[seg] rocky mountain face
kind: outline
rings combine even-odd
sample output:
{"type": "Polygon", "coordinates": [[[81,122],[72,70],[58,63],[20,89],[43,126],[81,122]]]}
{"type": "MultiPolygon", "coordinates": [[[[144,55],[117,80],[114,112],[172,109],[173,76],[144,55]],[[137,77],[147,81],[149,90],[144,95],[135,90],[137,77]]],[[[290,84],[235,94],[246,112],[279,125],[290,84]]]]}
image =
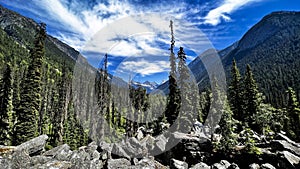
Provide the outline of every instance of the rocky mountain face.
{"type": "Polygon", "coordinates": [[[145,88],[147,93],[149,93],[158,87],[158,84],[155,82],[151,82],[147,81],[143,82],[144,83],[132,81],[131,84],[134,88],[142,87],[145,88]]]}

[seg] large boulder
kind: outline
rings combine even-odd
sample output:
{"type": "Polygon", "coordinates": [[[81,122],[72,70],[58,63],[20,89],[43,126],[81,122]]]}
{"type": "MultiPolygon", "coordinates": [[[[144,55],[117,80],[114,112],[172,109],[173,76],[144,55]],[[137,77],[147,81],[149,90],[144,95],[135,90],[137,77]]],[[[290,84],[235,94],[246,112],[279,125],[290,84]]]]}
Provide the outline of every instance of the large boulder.
{"type": "Polygon", "coordinates": [[[188,164],[186,162],[177,160],[175,159],[171,159],[170,164],[170,168],[173,169],[188,169],[188,164]]]}
{"type": "Polygon", "coordinates": [[[199,135],[188,134],[176,132],[173,132],[170,137],[168,144],[175,146],[167,153],[172,158],[183,160],[183,158],[186,158],[186,162],[191,165],[197,164],[200,161],[205,161],[204,157],[206,157],[207,156],[203,154],[206,152],[211,152],[212,150],[212,146],[210,141],[205,138],[199,137],[199,135]]]}
{"type": "Polygon", "coordinates": [[[264,163],[266,164],[262,164],[260,168],[263,169],[276,169],[274,166],[268,163],[264,163]]]}
{"type": "Polygon", "coordinates": [[[190,168],[191,169],[211,169],[209,168],[211,167],[206,164],[202,162],[199,163],[190,168]]]}
{"type": "Polygon", "coordinates": [[[42,135],[40,136],[39,136],[28,141],[16,147],[15,151],[24,151],[28,153],[30,155],[37,154],[43,151],[44,151],[44,146],[45,148],[46,141],[48,138],[48,136],[46,135],[42,135]]]}
{"type": "Polygon", "coordinates": [[[279,163],[280,167],[285,168],[299,168],[300,166],[300,157],[297,156],[287,151],[283,151],[283,152],[278,153],[279,157],[279,163]]]}
{"type": "Polygon", "coordinates": [[[290,143],[285,140],[275,140],[271,141],[270,145],[273,151],[288,151],[298,156],[300,156],[300,148],[290,143]]]}
{"type": "Polygon", "coordinates": [[[258,164],[254,163],[249,165],[249,169],[260,169],[260,166],[258,164]]]}
{"type": "Polygon", "coordinates": [[[228,161],[224,160],[222,160],[218,163],[213,164],[212,169],[228,169],[231,165],[228,161]]]}
{"type": "Polygon", "coordinates": [[[169,168],[165,166],[154,160],[154,158],[144,158],[142,159],[135,164],[135,167],[138,169],[144,168],[147,169],[167,169],[169,168]]]}
{"type": "Polygon", "coordinates": [[[57,160],[63,161],[68,160],[69,157],[72,153],[72,151],[71,151],[69,146],[66,144],[62,144],[64,145],[61,145],[45,152],[44,154],[43,152],[43,156],[51,157],[56,159],[57,160]]]}
{"type": "Polygon", "coordinates": [[[130,168],[131,164],[130,161],[126,160],[128,159],[120,158],[122,159],[108,159],[107,165],[107,169],[126,169],[130,168]]]}

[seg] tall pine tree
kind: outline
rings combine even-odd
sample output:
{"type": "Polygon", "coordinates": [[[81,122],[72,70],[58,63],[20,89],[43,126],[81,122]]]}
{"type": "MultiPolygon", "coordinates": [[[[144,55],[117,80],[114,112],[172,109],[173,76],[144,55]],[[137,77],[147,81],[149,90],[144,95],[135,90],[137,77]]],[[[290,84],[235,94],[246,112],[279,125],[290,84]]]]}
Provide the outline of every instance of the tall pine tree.
{"type": "Polygon", "coordinates": [[[193,82],[190,73],[189,69],[186,63],[186,55],[184,51],[183,47],[180,47],[178,54],[179,63],[178,64],[179,80],[178,80],[181,93],[181,108],[178,117],[179,118],[178,122],[180,126],[179,127],[179,131],[184,132],[189,132],[191,128],[194,119],[195,121],[199,116],[199,107],[195,105],[192,104],[194,103],[199,104],[198,101],[199,97],[197,87],[193,82]]]}
{"type": "Polygon", "coordinates": [[[9,145],[11,140],[11,129],[12,125],[11,124],[11,120],[13,108],[12,102],[13,92],[13,82],[12,71],[12,67],[10,62],[6,62],[5,69],[3,74],[3,78],[1,80],[0,85],[0,145],[9,145]]]}
{"type": "Polygon", "coordinates": [[[14,140],[14,144],[19,144],[30,139],[31,139],[37,135],[37,117],[39,113],[40,104],[41,100],[40,96],[41,88],[41,83],[42,69],[43,61],[45,53],[46,25],[41,23],[38,29],[38,32],[34,43],[34,47],[31,52],[31,62],[28,68],[28,72],[23,83],[23,87],[21,90],[21,99],[16,114],[17,118],[17,122],[15,127],[14,140]]]}
{"type": "Polygon", "coordinates": [[[233,113],[233,117],[237,120],[241,121],[245,118],[243,115],[243,96],[241,76],[235,60],[233,60],[231,72],[231,80],[229,86],[229,100],[231,109],[233,113]]]}
{"type": "Polygon", "coordinates": [[[176,70],[176,58],[174,53],[175,41],[173,29],[173,22],[171,19],[170,23],[171,33],[171,45],[169,51],[170,49],[170,68],[171,68],[169,76],[169,89],[168,102],[165,114],[167,122],[171,124],[172,125],[176,119],[177,118],[180,107],[180,92],[177,85],[176,70]]]}
{"type": "Polygon", "coordinates": [[[244,85],[243,98],[244,102],[245,110],[243,117],[244,118],[243,122],[247,125],[253,129],[257,131],[257,126],[254,125],[254,121],[255,122],[253,117],[256,116],[259,110],[259,106],[261,103],[261,99],[256,82],[253,76],[253,74],[250,65],[247,65],[244,81],[244,85]]]}
{"type": "Polygon", "coordinates": [[[288,117],[287,132],[288,136],[294,139],[299,140],[300,140],[300,112],[299,103],[297,99],[295,91],[291,88],[289,87],[287,91],[288,96],[287,111],[288,117]]]}

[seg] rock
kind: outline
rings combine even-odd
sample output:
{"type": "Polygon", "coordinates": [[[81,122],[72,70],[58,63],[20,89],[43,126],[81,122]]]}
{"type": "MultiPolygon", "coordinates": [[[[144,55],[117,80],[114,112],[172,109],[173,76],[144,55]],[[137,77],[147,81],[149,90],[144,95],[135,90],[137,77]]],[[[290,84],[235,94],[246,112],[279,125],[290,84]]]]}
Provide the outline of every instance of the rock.
{"type": "Polygon", "coordinates": [[[233,163],[227,168],[230,169],[240,169],[238,165],[234,163],[233,163]]]}
{"type": "Polygon", "coordinates": [[[136,167],[140,169],[140,168],[151,169],[165,169],[169,168],[161,164],[153,159],[148,158],[144,158],[140,160],[136,165],[136,167]]]}
{"type": "Polygon", "coordinates": [[[31,157],[31,165],[34,166],[41,165],[49,162],[53,160],[53,159],[52,157],[48,157],[39,155],[37,156],[31,157]]]}
{"type": "Polygon", "coordinates": [[[102,143],[101,141],[99,145],[98,149],[99,147],[100,158],[104,161],[108,159],[109,158],[111,158],[111,156],[113,145],[109,144],[104,141],[102,141],[102,143]]]}
{"type": "Polygon", "coordinates": [[[279,163],[280,167],[285,168],[296,168],[300,166],[299,164],[300,162],[300,157],[297,156],[287,151],[284,151],[277,154],[281,157],[279,157],[279,163]]]}
{"type": "Polygon", "coordinates": [[[134,137],[132,137],[128,139],[125,143],[125,145],[122,145],[122,147],[130,157],[136,157],[141,158],[145,156],[146,156],[147,152],[148,152],[145,146],[144,148],[139,141],[134,137]]]}
{"type": "Polygon", "coordinates": [[[16,148],[15,146],[0,146],[0,156],[7,156],[5,155],[13,153],[16,148]]]}
{"type": "Polygon", "coordinates": [[[122,159],[108,159],[107,165],[107,169],[128,169],[131,165],[130,161],[126,160],[128,159],[120,158],[122,159]]]}
{"type": "Polygon", "coordinates": [[[101,169],[103,168],[103,164],[102,161],[98,160],[94,160],[90,161],[86,161],[78,163],[72,163],[72,165],[71,169],[86,169],[84,168],[91,169],[101,169]]]}
{"type": "Polygon", "coordinates": [[[288,151],[298,156],[300,156],[300,148],[297,147],[284,140],[275,140],[271,141],[270,145],[273,151],[288,151]]]}
{"type": "Polygon", "coordinates": [[[160,135],[157,137],[156,138],[154,142],[154,146],[153,153],[150,154],[156,154],[154,155],[159,154],[165,152],[166,148],[166,147],[168,140],[164,135],[160,135]]]}
{"type": "Polygon", "coordinates": [[[173,169],[188,169],[188,164],[185,162],[174,159],[171,159],[170,164],[170,168],[173,169]]]}
{"type": "Polygon", "coordinates": [[[284,140],[293,145],[294,146],[298,147],[299,148],[300,148],[300,144],[293,141],[283,134],[282,133],[278,133],[280,134],[276,134],[278,135],[274,138],[277,140],[284,140]]]}
{"type": "Polygon", "coordinates": [[[153,150],[154,146],[155,138],[150,135],[146,135],[140,142],[142,146],[148,149],[148,152],[152,150],[153,150]]]}
{"type": "Polygon", "coordinates": [[[42,155],[47,156],[55,158],[56,160],[63,161],[67,161],[69,157],[72,153],[72,151],[71,151],[69,146],[66,144],[62,144],[64,145],[59,146],[47,151],[42,155]]]}
{"type": "Polygon", "coordinates": [[[202,162],[199,163],[190,168],[191,169],[211,169],[209,168],[211,167],[206,164],[202,162]]]}
{"type": "Polygon", "coordinates": [[[249,165],[249,169],[260,169],[260,166],[258,164],[254,163],[249,165]]]}
{"type": "Polygon", "coordinates": [[[42,165],[37,165],[32,167],[32,168],[45,169],[67,169],[71,168],[72,164],[69,162],[65,161],[61,161],[53,160],[55,161],[51,161],[46,163],[42,165]]]}
{"type": "Polygon", "coordinates": [[[91,160],[98,160],[100,158],[100,154],[97,150],[98,146],[97,146],[96,142],[93,142],[89,144],[85,149],[85,150],[89,155],[91,160]]]}
{"type": "Polygon", "coordinates": [[[268,163],[264,164],[262,164],[261,167],[261,169],[276,169],[274,166],[268,163]]]}
{"type": "Polygon", "coordinates": [[[44,151],[44,146],[45,148],[46,141],[48,138],[48,136],[46,135],[43,135],[39,136],[28,141],[16,147],[16,151],[26,151],[29,155],[36,154],[40,152],[44,151]]]}
{"type": "Polygon", "coordinates": [[[118,144],[114,143],[112,149],[111,154],[112,152],[112,155],[119,157],[124,157],[128,159],[129,161],[131,158],[120,145],[121,144],[118,144]]]}
{"type": "Polygon", "coordinates": [[[230,164],[231,165],[228,161],[224,160],[221,160],[220,163],[217,163],[213,164],[212,169],[225,169],[229,168],[230,164]]]}
{"type": "Polygon", "coordinates": [[[11,163],[13,169],[18,168],[29,168],[30,162],[31,161],[30,157],[28,153],[24,151],[17,151],[15,152],[14,152],[11,158],[11,160],[9,160],[9,163],[11,163]]]}

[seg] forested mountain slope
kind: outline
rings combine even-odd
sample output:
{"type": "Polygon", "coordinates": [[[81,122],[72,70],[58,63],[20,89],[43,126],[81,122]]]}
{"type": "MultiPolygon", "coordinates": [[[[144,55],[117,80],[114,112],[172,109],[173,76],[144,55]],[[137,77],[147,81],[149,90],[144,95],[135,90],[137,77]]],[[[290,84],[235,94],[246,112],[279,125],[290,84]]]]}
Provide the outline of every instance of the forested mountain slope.
{"type": "MultiPolygon", "coordinates": [[[[300,75],[299,71],[300,65],[300,12],[275,12],[266,16],[254,26],[237,42],[225,49],[218,52],[222,60],[228,78],[229,80],[230,69],[234,58],[237,62],[237,65],[240,69],[242,74],[245,72],[246,64],[250,64],[252,68],[260,89],[266,97],[266,101],[278,107],[282,107],[286,100],[285,93],[288,87],[294,88],[299,98],[300,95],[300,75]]],[[[208,76],[200,58],[206,55],[205,51],[201,56],[197,58],[188,65],[194,74],[199,84],[200,89],[205,89],[208,85],[208,76]]],[[[165,88],[162,85],[161,88],[165,88]]]]}

